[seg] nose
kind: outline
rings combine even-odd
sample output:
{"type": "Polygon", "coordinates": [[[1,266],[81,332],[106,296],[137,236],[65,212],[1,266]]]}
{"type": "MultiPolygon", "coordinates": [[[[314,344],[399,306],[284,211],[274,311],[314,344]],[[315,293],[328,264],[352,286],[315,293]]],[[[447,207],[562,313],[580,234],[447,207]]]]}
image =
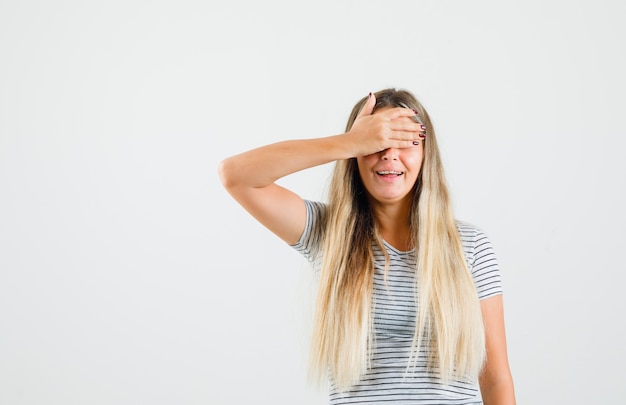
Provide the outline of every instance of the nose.
{"type": "Polygon", "coordinates": [[[380,152],[381,154],[381,159],[384,160],[397,160],[398,158],[398,149],[394,148],[389,148],[380,152]]]}

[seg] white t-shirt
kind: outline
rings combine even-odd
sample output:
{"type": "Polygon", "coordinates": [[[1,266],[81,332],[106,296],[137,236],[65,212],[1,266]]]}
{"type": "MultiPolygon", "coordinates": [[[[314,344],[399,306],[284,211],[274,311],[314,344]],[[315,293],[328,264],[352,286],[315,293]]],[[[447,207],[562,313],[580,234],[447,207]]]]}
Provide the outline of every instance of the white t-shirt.
{"type": "MultiPolygon", "coordinates": [[[[357,384],[347,391],[338,392],[331,380],[329,398],[331,405],[348,404],[378,404],[390,402],[397,404],[482,404],[479,387],[470,380],[454,380],[444,384],[435,373],[427,369],[427,348],[421,349],[416,368],[406,374],[415,328],[415,274],[416,260],[415,251],[400,251],[385,242],[384,246],[390,258],[386,287],[384,281],[384,255],[374,243],[375,270],[373,288],[373,331],[375,342],[371,359],[371,366],[357,384]]],[[[468,265],[480,300],[502,293],[500,273],[496,258],[490,242],[481,230],[471,224],[456,221],[468,265]]],[[[305,200],[307,211],[306,227],[300,239],[293,247],[311,261],[318,260],[317,253],[321,246],[321,237],[326,204],[305,200]]]]}

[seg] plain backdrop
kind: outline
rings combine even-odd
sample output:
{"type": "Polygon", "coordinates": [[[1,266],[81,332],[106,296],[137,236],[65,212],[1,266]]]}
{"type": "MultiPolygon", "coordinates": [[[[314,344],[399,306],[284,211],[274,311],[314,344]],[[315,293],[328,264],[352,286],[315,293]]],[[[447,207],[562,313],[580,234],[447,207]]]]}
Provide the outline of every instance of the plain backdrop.
{"type": "MultiPolygon", "coordinates": [[[[308,262],[251,218],[222,188],[217,175],[218,161],[232,154],[279,140],[340,134],[354,103],[368,93],[386,87],[408,88],[418,96],[431,114],[439,139],[457,217],[480,226],[490,236],[501,264],[510,361],[519,404],[611,404],[624,402],[625,326],[625,178],[626,3],[622,1],[257,1],[57,1],[7,0],[0,2],[0,403],[4,405],[197,404],[325,404],[326,393],[307,384],[306,363],[314,287],[308,262]]],[[[280,180],[307,199],[323,199],[331,165],[322,166],[280,180]]]]}

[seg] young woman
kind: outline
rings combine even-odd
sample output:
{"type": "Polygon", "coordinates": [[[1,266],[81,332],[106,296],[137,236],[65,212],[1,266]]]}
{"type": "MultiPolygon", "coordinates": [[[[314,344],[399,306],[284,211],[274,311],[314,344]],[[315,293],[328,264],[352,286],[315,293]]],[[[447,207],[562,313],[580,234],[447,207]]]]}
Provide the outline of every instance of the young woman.
{"type": "Polygon", "coordinates": [[[490,242],[478,227],[454,219],[434,130],[427,112],[412,94],[405,90],[385,89],[364,98],[355,105],[344,133],[327,137],[279,142],[229,157],[220,163],[219,173],[225,188],[249,212],[266,227],[319,266],[320,274],[311,352],[311,367],[319,381],[330,377],[330,404],[376,404],[388,402],[407,404],[515,404],[513,382],[508,364],[499,269],[490,242]],[[335,161],[328,203],[305,200],[275,183],[277,179],[295,172],[335,161]]]}

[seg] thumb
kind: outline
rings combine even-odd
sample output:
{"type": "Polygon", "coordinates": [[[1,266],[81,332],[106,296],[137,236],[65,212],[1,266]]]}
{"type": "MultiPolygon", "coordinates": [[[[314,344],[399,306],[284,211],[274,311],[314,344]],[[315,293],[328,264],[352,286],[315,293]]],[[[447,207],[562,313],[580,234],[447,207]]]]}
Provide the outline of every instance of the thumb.
{"type": "Polygon", "coordinates": [[[361,110],[357,116],[357,118],[362,116],[371,115],[374,109],[374,107],[376,103],[376,99],[375,95],[371,92],[370,92],[366,101],[361,110]]]}

